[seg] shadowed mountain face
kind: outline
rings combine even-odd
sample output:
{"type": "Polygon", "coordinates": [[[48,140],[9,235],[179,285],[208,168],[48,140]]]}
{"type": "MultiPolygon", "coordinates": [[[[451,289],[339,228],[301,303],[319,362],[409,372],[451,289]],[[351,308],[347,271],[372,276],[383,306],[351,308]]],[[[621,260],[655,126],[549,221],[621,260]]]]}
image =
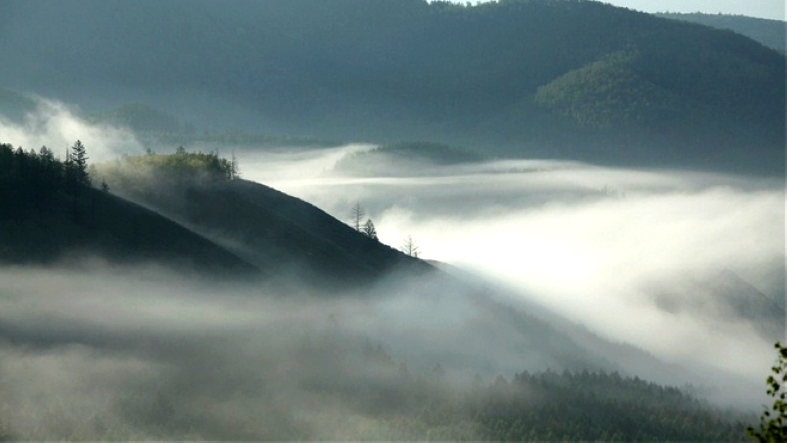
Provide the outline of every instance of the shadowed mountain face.
{"type": "Polygon", "coordinates": [[[697,23],[720,29],[726,29],[731,30],[748,37],[766,46],[784,54],[785,52],[785,34],[787,22],[780,20],[776,20],[756,18],[737,15],[709,14],[699,13],[660,13],[655,15],[661,17],[697,23]]]}
{"type": "Polygon", "coordinates": [[[95,109],[132,101],[146,100],[196,125],[240,127],[331,137],[389,141],[415,139],[488,146],[489,153],[581,159],[602,163],[701,167],[707,169],[784,173],[784,56],[735,33],[656,17],[591,1],[512,0],[470,7],[418,0],[264,1],[82,1],[77,3],[9,0],[1,5],[0,56],[5,62],[0,82],[12,88],[39,92],[95,109]]]}
{"type": "Polygon", "coordinates": [[[180,152],[172,155],[150,155],[139,157],[127,157],[122,160],[99,165],[96,171],[97,179],[105,181],[114,192],[156,210],[230,250],[261,269],[268,275],[286,281],[295,278],[301,283],[309,283],[332,288],[346,288],[375,281],[394,271],[425,273],[433,271],[432,267],[359,232],[308,203],[260,184],[238,179],[228,179],[226,172],[232,165],[211,155],[180,152]]]}
{"type": "Polygon", "coordinates": [[[731,271],[725,271],[711,277],[690,279],[687,285],[678,289],[674,288],[654,291],[656,304],[660,309],[674,314],[681,313],[706,321],[720,318],[724,321],[745,321],[766,340],[772,342],[783,340],[785,332],[785,312],[782,306],[731,271]]]}
{"type": "Polygon", "coordinates": [[[425,273],[434,270],[430,265],[408,256],[356,231],[308,203],[256,183],[229,179],[225,173],[233,168],[229,162],[214,155],[181,153],[170,156],[154,155],[126,159],[103,166],[92,180],[122,195],[127,195],[154,210],[147,209],[116,196],[74,181],[73,163],[61,163],[44,147],[40,154],[13,149],[8,145],[0,145],[0,189],[4,197],[0,210],[0,260],[6,263],[48,263],[77,260],[81,257],[99,257],[114,263],[139,264],[148,262],[230,278],[242,276],[265,276],[284,282],[308,283],[345,289],[371,283],[394,271],[425,273]]]}
{"type": "Polygon", "coordinates": [[[112,264],[162,266],[217,279],[254,279],[262,276],[259,269],[205,238],[158,214],[142,207],[98,190],[85,188],[75,207],[72,196],[59,195],[39,207],[19,208],[4,203],[0,211],[0,264],[59,264],[88,267],[90,259],[112,264]]]}
{"type": "Polygon", "coordinates": [[[191,187],[186,191],[184,212],[172,214],[205,235],[226,246],[251,262],[275,274],[292,272],[303,278],[329,286],[372,282],[395,270],[405,271],[428,272],[432,270],[430,266],[360,233],[308,203],[286,195],[266,186],[242,180],[235,180],[217,188],[191,187]]]}

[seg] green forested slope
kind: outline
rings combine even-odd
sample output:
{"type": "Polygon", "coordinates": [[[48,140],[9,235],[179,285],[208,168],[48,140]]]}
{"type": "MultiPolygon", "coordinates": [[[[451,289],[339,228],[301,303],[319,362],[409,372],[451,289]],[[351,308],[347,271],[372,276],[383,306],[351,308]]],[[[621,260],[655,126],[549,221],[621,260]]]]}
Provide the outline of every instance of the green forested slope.
{"type": "Polygon", "coordinates": [[[44,148],[38,153],[12,149],[11,145],[0,145],[0,258],[0,262],[7,264],[29,264],[78,263],[80,259],[98,257],[113,263],[159,265],[203,273],[209,276],[230,278],[262,276],[258,269],[204,238],[153,212],[84,183],[75,180],[72,163],[65,163],[55,159],[50,150],[44,148]]]}
{"type": "Polygon", "coordinates": [[[11,44],[0,45],[0,57],[8,62],[0,81],[12,87],[90,103],[127,102],[131,98],[180,104],[191,115],[209,121],[246,113],[235,122],[265,121],[264,130],[386,142],[405,139],[429,140],[467,145],[480,143],[495,154],[538,155],[620,163],[651,164],[779,173],[784,166],[784,56],[738,34],[583,0],[507,0],[470,7],[418,0],[275,0],[263,2],[159,1],[84,1],[76,3],[8,0],[2,4],[7,23],[0,37],[11,44]],[[578,80],[616,59],[620,53],[629,56],[622,71],[607,80],[578,80]],[[605,124],[590,126],[572,110],[580,108],[605,124]],[[554,90],[552,98],[546,100],[541,88],[554,90]]]}

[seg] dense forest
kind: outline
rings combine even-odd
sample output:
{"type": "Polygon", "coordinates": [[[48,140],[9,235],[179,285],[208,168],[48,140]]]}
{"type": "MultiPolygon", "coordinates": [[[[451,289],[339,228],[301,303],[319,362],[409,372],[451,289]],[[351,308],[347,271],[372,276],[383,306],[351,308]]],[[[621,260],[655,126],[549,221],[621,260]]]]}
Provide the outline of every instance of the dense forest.
{"type": "Polygon", "coordinates": [[[658,13],[657,16],[667,18],[697,23],[720,29],[728,29],[748,37],[758,42],[783,54],[785,53],[785,31],[787,24],[784,20],[776,20],[756,18],[739,15],[692,13],[658,13]]]}
{"type": "MultiPolygon", "coordinates": [[[[107,184],[103,180],[92,181],[88,164],[87,148],[78,140],[68,151],[65,160],[58,159],[50,149],[43,147],[38,151],[15,148],[8,144],[0,144],[0,193],[2,200],[0,207],[0,264],[51,264],[97,256],[114,263],[125,264],[155,263],[185,271],[198,271],[209,277],[223,279],[256,278],[261,274],[258,269],[214,244],[153,212],[112,195],[107,184]]],[[[206,163],[215,166],[224,176],[215,173],[214,177],[226,177],[231,167],[227,161],[223,163],[215,156],[203,155],[206,163]]]]}
{"type": "Polygon", "coordinates": [[[216,3],[142,0],[132,3],[87,1],[77,6],[30,1],[4,1],[5,36],[18,44],[1,46],[0,55],[7,63],[0,80],[11,88],[34,91],[80,104],[84,109],[108,109],[119,103],[143,100],[184,118],[183,131],[203,126],[244,128],[263,133],[291,133],[330,139],[375,141],[424,140],[484,148],[489,154],[570,158],[600,163],[675,166],[776,173],[784,170],[784,56],[734,32],[650,15],[587,0],[507,0],[471,6],[419,0],[317,0],[216,3]],[[31,71],[30,66],[53,66],[31,71]]]}

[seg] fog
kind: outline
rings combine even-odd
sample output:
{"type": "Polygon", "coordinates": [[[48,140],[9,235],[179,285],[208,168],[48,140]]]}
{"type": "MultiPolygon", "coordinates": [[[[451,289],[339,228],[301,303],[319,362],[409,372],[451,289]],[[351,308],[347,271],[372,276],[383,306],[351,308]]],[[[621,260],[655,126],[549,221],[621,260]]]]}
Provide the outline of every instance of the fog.
{"type": "Polygon", "coordinates": [[[780,178],[757,178],[686,171],[607,168],[573,162],[538,160],[511,160],[411,171],[392,168],[387,176],[345,176],[332,170],[338,153],[359,150],[358,145],[339,149],[303,152],[293,155],[282,151],[264,154],[244,152],[240,157],[243,176],[307,200],[340,219],[348,220],[353,202],[360,202],[376,225],[381,241],[398,248],[408,234],[414,236],[423,257],[457,265],[513,288],[523,299],[541,305],[613,341],[634,344],[667,361],[699,368],[712,367],[752,384],[760,381],[772,361],[772,336],[762,337],[755,325],[760,318],[743,319],[729,306],[742,303],[736,297],[757,299],[754,303],[784,302],[784,181],[780,178]],[[745,283],[722,282],[730,271],[755,287],[748,294],[736,294],[745,283]],[[665,294],[682,308],[664,309],[665,294]]]}
{"type": "Polygon", "coordinates": [[[60,102],[35,96],[36,108],[25,115],[23,123],[12,121],[0,114],[0,141],[27,150],[33,149],[37,152],[42,146],[46,146],[53,151],[56,157],[64,158],[67,150],[76,140],[80,140],[89,148],[90,162],[100,162],[110,160],[124,154],[141,154],[146,151],[129,129],[117,127],[93,124],[81,116],[80,110],[60,102]]]}
{"type": "MultiPolygon", "coordinates": [[[[5,402],[0,419],[14,437],[34,439],[123,439],[407,438],[371,421],[364,411],[410,406],[371,399],[357,387],[396,385],[402,364],[429,389],[441,389],[432,370],[439,363],[453,387],[469,386],[476,373],[488,381],[500,374],[558,369],[632,370],[620,356],[584,351],[553,331],[592,341],[594,333],[614,344],[632,344],[664,361],[644,376],[662,383],[696,383],[714,402],[751,409],[763,402],[762,381],[773,360],[773,340],[772,303],[784,303],[785,190],[783,178],[762,178],[673,170],[622,169],[540,159],[439,166],[381,158],[387,173],[337,170],[336,163],[346,155],[375,147],[367,143],[327,149],[237,149],[242,176],[308,201],[339,219],[349,221],[353,204],[360,203],[375,224],[381,241],[397,248],[411,234],[424,258],[454,265],[474,278],[472,285],[438,278],[403,280],[394,275],[365,292],[337,298],[271,292],[271,287],[211,283],[179,276],[158,268],[116,268],[94,260],[61,268],[0,268],[0,394],[5,402]],[[527,324],[554,336],[542,342],[525,336],[504,313],[515,313],[506,303],[519,307],[527,324]],[[504,303],[479,302],[478,294],[498,296],[504,303]],[[552,321],[554,331],[527,313],[552,321]],[[668,364],[681,370],[659,374],[668,364]]],[[[41,100],[38,111],[19,124],[0,119],[0,141],[35,149],[45,144],[56,152],[81,138],[93,162],[145,151],[127,129],[92,126],[63,104],[41,100]]]]}
{"type": "Polygon", "coordinates": [[[217,284],[177,275],[156,267],[111,267],[89,259],[84,266],[6,268],[0,271],[0,375],[0,420],[13,437],[24,439],[212,439],[229,440],[412,437],[387,428],[373,418],[378,414],[394,415],[417,406],[409,403],[425,395],[446,395],[445,388],[468,389],[476,373],[489,382],[497,375],[559,367],[548,355],[561,352],[553,339],[549,353],[516,351],[523,338],[505,319],[496,318],[468,292],[433,277],[411,280],[407,285],[384,280],[366,294],[336,298],[278,293],[248,285],[217,284]],[[438,363],[447,372],[437,379],[433,370],[438,363]],[[419,393],[407,393],[415,386],[419,393]]]}

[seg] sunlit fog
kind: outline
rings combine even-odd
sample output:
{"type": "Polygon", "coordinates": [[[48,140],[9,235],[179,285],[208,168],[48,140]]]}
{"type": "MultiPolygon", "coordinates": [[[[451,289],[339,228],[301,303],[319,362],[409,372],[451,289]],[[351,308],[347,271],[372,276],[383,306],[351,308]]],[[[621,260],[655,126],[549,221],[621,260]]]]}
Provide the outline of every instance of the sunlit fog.
{"type": "MultiPolygon", "coordinates": [[[[787,437],[779,404],[787,387],[785,183],[784,21],[756,19],[774,14],[762,1],[750,15],[645,13],[637,1],[476,0],[469,2],[418,0],[114,1],[0,0],[0,346],[0,441],[313,441],[746,441],[781,441],[787,437]]],[[[722,12],[739,13],[729,1],[722,12]]]]}

